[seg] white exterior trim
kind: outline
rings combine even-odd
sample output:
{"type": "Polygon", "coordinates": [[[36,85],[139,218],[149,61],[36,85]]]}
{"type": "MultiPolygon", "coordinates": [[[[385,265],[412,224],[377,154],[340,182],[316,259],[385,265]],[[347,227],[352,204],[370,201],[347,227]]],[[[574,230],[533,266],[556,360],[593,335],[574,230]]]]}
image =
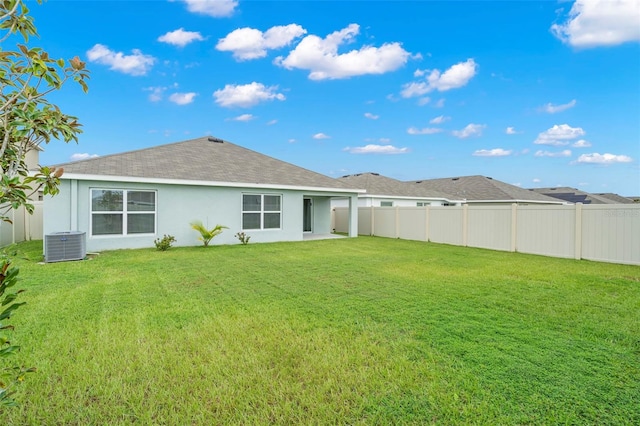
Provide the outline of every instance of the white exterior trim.
{"type": "Polygon", "coordinates": [[[332,193],[349,194],[351,193],[364,194],[367,190],[359,189],[329,188],[306,186],[285,185],[277,184],[242,183],[234,182],[222,182],[195,180],[152,178],[122,176],[94,175],[66,173],[59,179],[64,180],[83,180],[134,183],[162,184],[171,185],[182,185],[239,188],[274,189],[308,191],[312,191],[325,193],[329,192],[332,193]]]}

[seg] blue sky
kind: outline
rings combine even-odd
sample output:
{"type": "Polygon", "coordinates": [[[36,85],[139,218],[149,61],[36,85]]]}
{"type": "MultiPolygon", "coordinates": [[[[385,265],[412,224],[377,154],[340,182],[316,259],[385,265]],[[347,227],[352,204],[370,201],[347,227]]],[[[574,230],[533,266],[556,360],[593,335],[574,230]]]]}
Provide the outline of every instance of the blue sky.
{"type": "Polygon", "coordinates": [[[640,3],[636,0],[523,1],[350,1],[121,1],[49,1],[40,6],[29,2],[41,37],[30,42],[47,49],[52,57],[81,57],[91,71],[88,95],[70,83],[50,98],[66,112],[78,116],[85,129],[78,144],[52,143],[41,156],[41,163],[49,164],[155,146],[211,134],[257,151],[333,177],[362,172],[375,172],[401,180],[423,179],[481,174],[526,188],[569,186],[592,192],[612,192],[640,196],[640,3]]]}

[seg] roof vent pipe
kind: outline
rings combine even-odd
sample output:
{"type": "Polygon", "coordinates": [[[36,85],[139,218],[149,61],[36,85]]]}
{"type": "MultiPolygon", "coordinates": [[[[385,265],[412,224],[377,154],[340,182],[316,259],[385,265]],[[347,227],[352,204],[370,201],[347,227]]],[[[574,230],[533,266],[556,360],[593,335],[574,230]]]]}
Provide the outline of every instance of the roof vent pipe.
{"type": "Polygon", "coordinates": [[[221,139],[214,137],[208,137],[208,141],[216,143],[223,143],[225,142],[221,139]]]}

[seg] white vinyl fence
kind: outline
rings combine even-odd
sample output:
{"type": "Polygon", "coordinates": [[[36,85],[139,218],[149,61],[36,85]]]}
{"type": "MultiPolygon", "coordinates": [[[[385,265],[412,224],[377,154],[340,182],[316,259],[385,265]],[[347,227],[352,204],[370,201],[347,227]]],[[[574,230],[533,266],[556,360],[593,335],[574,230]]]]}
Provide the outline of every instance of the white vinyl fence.
{"type": "Polygon", "coordinates": [[[0,247],[4,247],[13,243],[36,239],[43,239],[43,201],[33,201],[34,209],[33,215],[29,215],[23,207],[16,210],[10,210],[7,214],[14,224],[0,221],[0,247]]]}
{"type": "MultiPolygon", "coordinates": [[[[358,234],[442,243],[507,251],[513,251],[557,257],[591,260],[627,264],[640,265],[640,205],[627,204],[613,205],[513,205],[479,206],[470,205],[439,207],[359,207],[358,218],[358,234]]],[[[334,208],[334,227],[336,232],[347,232],[348,208],[334,208]]]]}

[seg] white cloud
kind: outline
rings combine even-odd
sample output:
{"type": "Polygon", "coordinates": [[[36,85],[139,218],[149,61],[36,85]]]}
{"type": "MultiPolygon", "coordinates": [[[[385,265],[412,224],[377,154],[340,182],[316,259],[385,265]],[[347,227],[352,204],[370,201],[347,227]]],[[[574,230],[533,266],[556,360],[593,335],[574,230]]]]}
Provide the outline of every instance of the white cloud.
{"type": "Polygon", "coordinates": [[[451,117],[442,115],[439,116],[434,118],[429,121],[430,124],[441,124],[451,119],[451,117]]]}
{"type": "Polygon", "coordinates": [[[347,147],[342,150],[354,154],[401,154],[408,153],[410,150],[407,148],[399,148],[392,145],[384,145],[370,144],[365,146],[359,147],[347,147]]]}
{"type": "Polygon", "coordinates": [[[380,143],[384,143],[387,144],[391,142],[391,139],[389,138],[380,138],[379,141],[380,143]]]}
{"type": "Polygon", "coordinates": [[[192,103],[195,98],[198,95],[194,92],[189,92],[187,93],[174,93],[169,96],[169,100],[174,103],[178,105],[186,105],[192,103]]]}
{"type": "Polygon", "coordinates": [[[509,135],[515,135],[513,134],[523,133],[518,131],[513,127],[508,127],[505,129],[505,133],[509,135]]]}
{"type": "Polygon", "coordinates": [[[541,179],[537,178],[532,179],[532,182],[535,183],[540,183],[541,181],[541,179]]]}
{"type": "Polygon", "coordinates": [[[411,127],[407,129],[407,133],[413,135],[417,135],[434,134],[442,132],[443,130],[439,128],[425,128],[419,129],[415,127],[411,127]]]}
{"type": "Polygon", "coordinates": [[[379,117],[379,115],[375,115],[371,113],[368,112],[364,114],[364,118],[365,117],[372,120],[377,120],[379,117]]]}
{"type": "Polygon", "coordinates": [[[423,95],[436,90],[441,92],[462,87],[466,85],[477,73],[477,65],[474,60],[470,58],[466,62],[461,62],[452,66],[443,73],[436,69],[430,72],[425,81],[413,82],[405,84],[401,93],[402,97],[409,98],[423,95]]]}
{"type": "Polygon", "coordinates": [[[411,82],[403,85],[403,89],[401,92],[401,96],[405,98],[409,98],[414,97],[421,96],[432,91],[426,82],[411,82]]]}
{"type": "Polygon", "coordinates": [[[476,156],[497,157],[508,156],[512,154],[512,150],[505,150],[501,148],[495,148],[497,149],[492,149],[488,150],[484,149],[480,150],[477,150],[471,155],[476,156]]]}
{"type": "Polygon", "coordinates": [[[82,153],[73,153],[70,158],[72,161],[76,161],[85,160],[87,159],[99,157],[100,156],[96,154],[82,153]]]}
{"type": "Polygon", "coordinates": [[[304,28],[296,24],[292,24],[285,26],[275,26],[263,33],[262,31],[248,27],[236,29],[217,42],[216,49],[222,51],[229,51],[233,52],[233,57],[238,61],[255,59],[265,57],[268,49],[277,49],[289,45],[294,40],[307,32],[304,28]]]}
{"type": "Polygon", "coordinates": [[[254,106],[261,102],[276,100],[282,101],[286,99],[282,93],[276,93],[277,86],[267,87],[260,83],[254,82],[244,85],[234,85],[228,84],[222,89],[218,90],[213,93],[216,103],[223,107],[239,107],[246,108],[254,106]]]}
{"type": "Polygon", "coordinates": [[[280,56],[274,61],[277,65],[290,69],[296,68],[310,71],[309,78],[313,80],[336,79],[349,78],[355,76],[371,74],[383,74],[397,69],[404,65],[410,57],[410,53],[404,50],[400,43],[386,43],[379,47],[369,46],[364,46],[358,50],[353,50],[339,55],[338,49],[341,45],[352,42],[359,33],[360,28],[358,24],[351,24],[346,28],[332,33],[323,39],[315,35],[306,36],[286,58],[280,56]]]}
{"type": "Polygon", "coordinates": [[[289,140],[288,138],[288,143],[295,143],[297,142],[296,139],[292,138],[290,138],[289,140]]]}
{"type": "Polygon", "coordinates": [[[554,105],[550,103],[547,104],[539,109],[543,111],[552,114],[564,111],[571,108],[575,106],[577,102],[575,99],[574,99],[569,102],[565,104],[558,105],[554,105]]]}
{"type": "Polygon", "coordinates": [[[568,145],[570,140],[578,138],[582,136],[586,133],[581,127],[573,128],[565,123],[560,125],[555,125],[551,128],[539,134],[534,143],[535,144],[558,146],[568,145]]]}
{"type": "Polygon", "coordinates": [[[164,91],[168,88],[164,87],[150,87],[143,89],[143,90],[151,92],[148,97],[149,101],[154,102],[158,102],[162,100],[163,95],[164,91]]]}
{"type": "Polygon", "coordinates": [[[451,132],[455,136],[462,139],[467,138],[473,136],[481,136],[482,131],[487,125],[475,124],[472,123],[467,125],[464,129],[451,132]]]}
{"type": "Polygon", "coordinates": [[[177,46],[183,47],[190,43],[194,41],[200,41],[205,40],[199,32],[186,31],[182,28],[178,28],[180,29],[170,32],[168,32],[162,36],[158,37],[158,41],[163,42],[177,46]]]}
{"type": "Polygon", "coordinates": [[[572,144],[572,147],[578,148],[582,148],[591,147],[592,145],[591,143],[583,139],[581,139],[572,144]]]}
{"type": "Polygon", "coordinates": [[[477,70],[477,65],[473,59],[469,59],[465,62],[462,62],[452,66],[442,74],[437,70],[432,71],[430,75],[426,78],[430,86],[441,92],[465,86],[475,75],[477,70]]]}
{"type": "Polygon", "coordinates": [[[326,139],[330,139],[330,136],[327,135],[321,132],[313,135],[313,139],[319,140],[326,139]]]}
{"type": "Polygon", "coordinates": [[[274,119],[269,121],[265,124],[269,126],[276,124],[279,121],[275,119],[274,119]]]}
{"type": "Polygon", "coordinates": [[[256,118],[254,115],[250,114],[243,114],[236,117],[229,119],[230,121],[234,121],[247,122],[252,120],[256,118]]]}
{"type": "Polygon", "coordinates": [[[624,155],[618,155],[607,153],[603,154],[595,153],[589,154],[583,154],[577,159],[577,163],[604,164],[627,163],[634,161],[631,157],[624,155]]]}
{"type": "Polygon", "coordinates": [[[429,97],[423,97],[418,100],[418,104],[419,106],[423,106],[427,104],[431,101],[431,98],[429,97]]]}
{"type": "Polygon", "coordinates": [[[135,76],[145,75],[152,67],[156,60],[153,56],[143,54],[139,49],[133,49],[131,55],[125,55],[121,52],[116,52],[111,50],[106,46],[101,44],[97,44],[87,51],[87,56],[89,61],[109,66],[111,70],[117,71],[135,76]]]}
{"type": "Polygon", "coordinates": [[[636,0],[576,0],[569,13],[568,19],[565,23],[551,25],[551,32],[562,41],[572,46],[586,48],[600,46],[610,46],[632,41],[640,41],[640,2],[636,0]]]}
{"type": "Polygon", "coordinates": [[[442,98],[438,100],[433,106],[437,108],[443,108],[445,104],[445,100],[446,99],[442,98]]]}
{"type": "Polygon", "coordinates": [[[214,17],[224,17],[231,16],[234,12],[235,9],[238,4],[238,0],[182,0],[187,4],[187,8],[190,12],[202,14],[214,17]]]}
{"type": "Polygon", "coordinates": [[[547,151],[538,150],[534,155],[534,156],[539,157],[570,157],[571,155],[571,151],[569,150],[565,150],[557,152],[553,152],[547,151]]]}

